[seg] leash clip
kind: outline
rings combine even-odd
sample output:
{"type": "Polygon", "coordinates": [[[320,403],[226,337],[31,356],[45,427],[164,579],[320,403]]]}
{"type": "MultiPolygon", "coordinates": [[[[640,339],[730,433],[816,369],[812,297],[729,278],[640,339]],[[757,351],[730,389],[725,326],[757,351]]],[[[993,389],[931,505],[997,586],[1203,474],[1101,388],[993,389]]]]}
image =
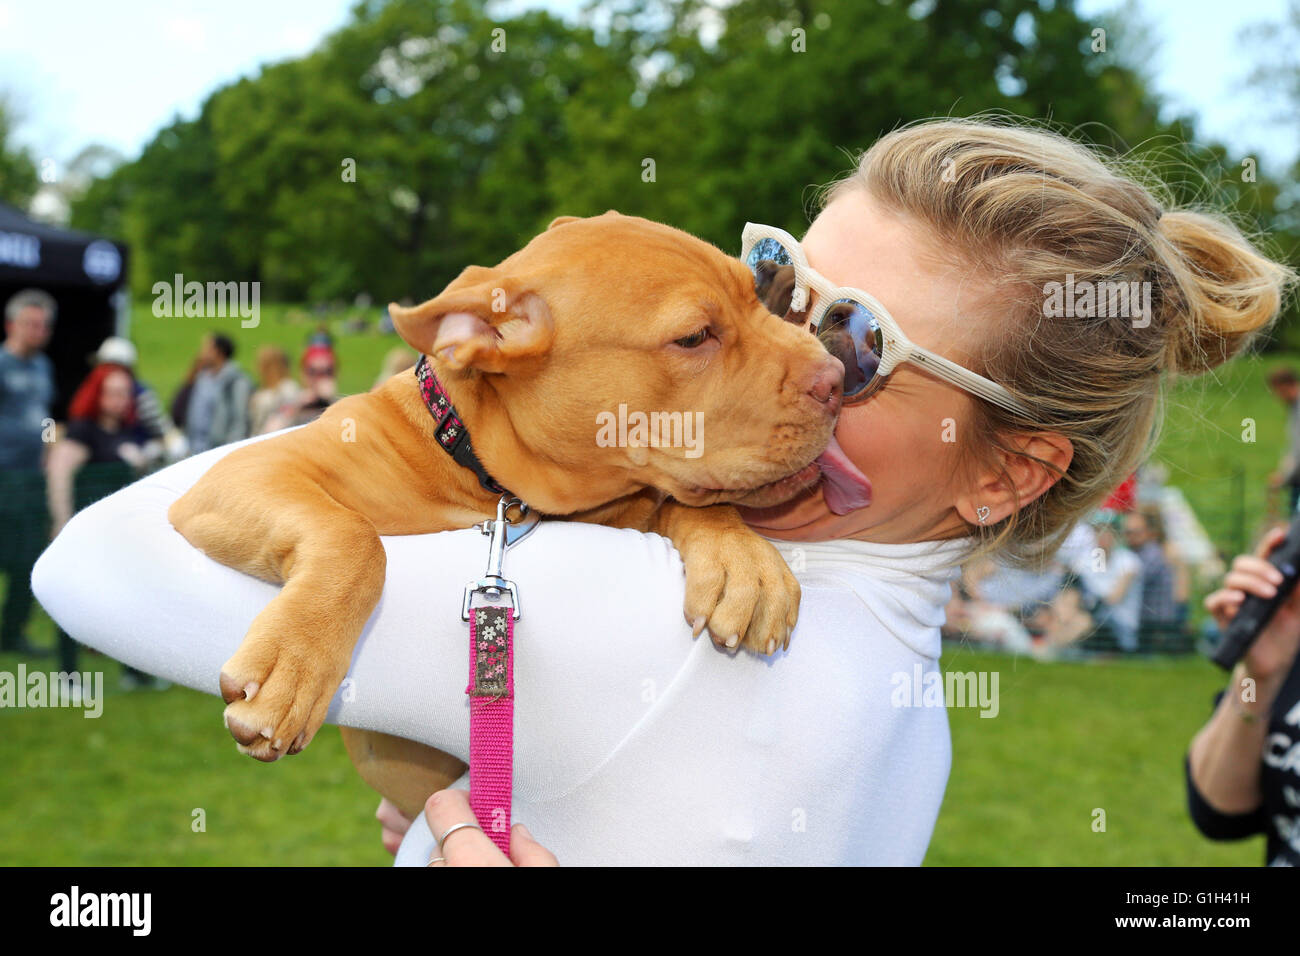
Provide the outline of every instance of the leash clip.
{"type": "Polygon", "coordinates": [[[499,600],[503,594],[508,594],[516,622],[521,618],[521,602],[516,584],[503,576],[503,564],[505,552],[529,534],[539,524],[539,517],[521,499],[504,494],[498,501],[496,518],[486,520],[477,526],[483,534],[490,537],[488,565],[484,577],[468,583],[465,589],[462,607],[462,621],[469,621],[473,595],[480,592],[493,601],[499,600]],[[509,517],[510,510],[517,507],[519,517],[512,522],[509,517]]]}

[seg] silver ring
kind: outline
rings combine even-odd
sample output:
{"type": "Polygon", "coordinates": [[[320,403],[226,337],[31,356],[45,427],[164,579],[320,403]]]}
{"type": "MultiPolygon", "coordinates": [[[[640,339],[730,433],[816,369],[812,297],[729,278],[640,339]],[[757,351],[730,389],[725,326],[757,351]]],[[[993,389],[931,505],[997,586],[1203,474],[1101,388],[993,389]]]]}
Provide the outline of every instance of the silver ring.
{"type": "Polygon", "coordinates": [[[452,833],[464,828],[472,828],[480,830],[482,833],[482,828],[476,823],[459,823],[454,825],[444,832],[438,839],[439,852],[442,852],[445,841],[452,833]]]}
{"type": "Polygon", "coordinates": [[[426,864],[426,867],[430,867],[437,863],[443,863],[445,866],[446,862],[445,857],[440,856],[429,859],[431,860],[426,864]]]}

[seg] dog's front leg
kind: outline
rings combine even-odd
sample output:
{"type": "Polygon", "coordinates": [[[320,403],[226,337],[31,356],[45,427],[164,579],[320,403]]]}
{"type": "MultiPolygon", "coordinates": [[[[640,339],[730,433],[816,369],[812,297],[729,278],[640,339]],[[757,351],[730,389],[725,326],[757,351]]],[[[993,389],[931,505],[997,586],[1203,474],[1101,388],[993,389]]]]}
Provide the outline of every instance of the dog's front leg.
{"type": "Polygon", "coordinates": [[[788,648],[790,635],[797,621],[801,587],[783,558],[773,545],[748,528],[733,507],[722,505],[703,508],[687,507],[669,499],[658,511],[651,529],[669,538],[681,555],[686,571],[685,614],[697,635],[706,626],[716,644],[734,648],[740,644],[760,653],[772,654],[777,648],[788,648]]]}
{"type": "Polygon", "coordinates": [[[346,674],[357,639],[382,594],[387,559],[375,527],[365,516],[344,507],[311,480],[280,471],[239,468],[238,452],[221,461],[169,509],[169,520],[184,537],[214,560],[273,583],[284,583],[281,592],[257,615],[237,652],[221,668],[220,683],[227,727],[244,752],[264,762],[303,750],[323,723],[331,700],[346,674]]]}

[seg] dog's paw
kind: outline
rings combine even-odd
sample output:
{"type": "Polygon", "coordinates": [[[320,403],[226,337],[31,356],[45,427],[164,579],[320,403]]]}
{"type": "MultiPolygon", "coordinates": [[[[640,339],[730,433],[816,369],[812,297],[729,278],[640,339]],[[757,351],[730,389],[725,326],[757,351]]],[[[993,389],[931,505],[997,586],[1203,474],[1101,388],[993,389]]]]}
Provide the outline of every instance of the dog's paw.
{"type": "Polygon", "coordinates": [[[320,643],[273,638],[251,630],[235,655],[223,665],[220,676],[220,692],[227,705],[224,714],[225,725],[236,741],[240,752],[270,763],[287,754],[296,754],[305,748],[323,724],[332,698],[346,674],[350,656],[321,652],[320,643]]]}
{"type": "Polygon", "coordinates": [[[768,542],[747,529],[698,539],[680,549],[686,570],[685,616],[697,636],[706,626],[715,644],[733,649],[742,646],[762,654],[772,654],[778,649],[788,649],[791,634],[797,622],[800,597],[800,585],[779,552],[768,542]]]}

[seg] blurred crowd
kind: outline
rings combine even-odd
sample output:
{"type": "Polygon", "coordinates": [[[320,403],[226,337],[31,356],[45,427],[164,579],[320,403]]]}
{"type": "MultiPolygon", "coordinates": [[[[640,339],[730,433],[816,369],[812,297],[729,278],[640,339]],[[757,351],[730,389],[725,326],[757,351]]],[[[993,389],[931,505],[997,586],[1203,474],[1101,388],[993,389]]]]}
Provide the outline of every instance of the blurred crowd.
{"type": "Polygon", "coordinates": [[[1188,620],[1193,580],[1206,581],[1220,573],[1223,565],[1179,490],[1166,486],[1160,468],[1148,467],[1131,476],[1097,511],[1075,526],[1055,554],[1031,568],[1014,567],[985,557],[965,564],[948,608],[944,637],[970,641],[1045,658],[1084,648],[1132,653],[1191,650],[1188,620]]]}
{"type": "MultiPolygon", "coordinates": [[[[137,373],[137,349],[127,338],[110,337],[90,356],[91,370],[72,392],[63,422],[51,418],[57,390],[52,364],[45,353],[57,318],[57,302],[41,289],[26,289],[11,296],[4,306],[4,339],[0,349],[0,570],[6,577],[0,651],[36,656],[47,652],[31,643],[26,632],[34,600],[30,588],[31,569],[42,550],[78,509],[157,468],[211,448],[312,421],[340,397],[337,382],[338,359],[328,333],[313,333],[295,364],[283,348],[266,344],[255,354],[255,379],[240,366],[234,341],[222,334],[205,334],[185,377],[168,404],[137,373]]],[[[377,382],[414,364],[416,356],[409,348],[390,351],[377,382]]],[[[76,671],[76,644],[60,632],[58,652],[62,671],[76,671]]],[[[127,667],[123,681],[128,685],[147,682],[148,677],[127,667]]]]}

